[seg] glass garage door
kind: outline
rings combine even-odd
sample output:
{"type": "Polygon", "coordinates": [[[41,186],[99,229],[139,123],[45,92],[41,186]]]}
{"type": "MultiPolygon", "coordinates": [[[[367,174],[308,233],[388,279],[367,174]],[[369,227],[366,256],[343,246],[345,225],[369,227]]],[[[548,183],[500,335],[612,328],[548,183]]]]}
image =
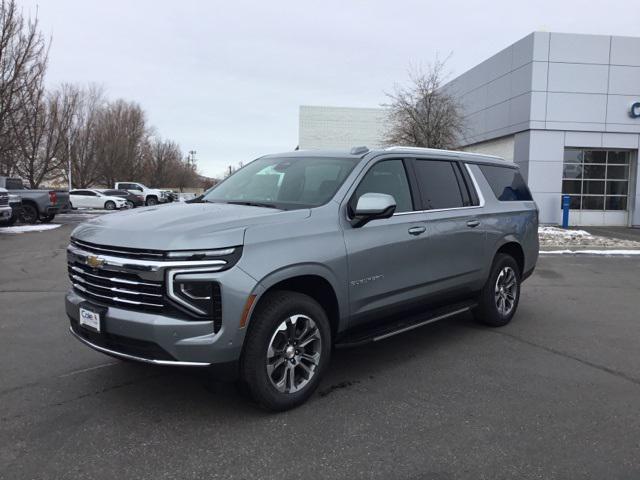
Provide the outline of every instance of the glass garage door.
{"type": "Polygon", "coordinates": [[[563,171],[563,179],[562,192],[571,196],[570,209],[577,211],[570,214],[573,218],[572,224],[593,225],[598,224],[627,225],[628,214],[630,167],[630,152],[617,150],[601,150],[565,149],[563,171]]]}

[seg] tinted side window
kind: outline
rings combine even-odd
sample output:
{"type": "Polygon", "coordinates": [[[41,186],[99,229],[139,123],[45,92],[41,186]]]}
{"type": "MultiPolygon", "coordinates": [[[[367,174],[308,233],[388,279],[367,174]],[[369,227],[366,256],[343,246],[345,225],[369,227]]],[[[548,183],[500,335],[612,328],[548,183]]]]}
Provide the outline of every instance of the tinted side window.
{"type": "Polygon", "coordinates": [[[423,204],[425,209],[433,209],[456,208],[464,206],[463,198],[461,192],[458,178],[454,170],[454,165],[448,161],[424,160],[417,159],[415,163],[416,177],[420,188],[423,204]]]}
{"type": "Polygon", "coordinates": [[[353,210],[357,203],[357,199],[365,193],[383,193],[393,196],[397,205],[395,212],[404,212],[413,210],[410,188],[402,160],[385,160],[377,163],[369,170],[359,184],[353,197],[353,201],[351,206],[353,210]]]}
{"type": "Polygon", "coordinates": [[[479,167],[494,193],[499,201],[531,201],[532,197],[526,184],[518,169],[497,166],[479,165],[479,167]]]}

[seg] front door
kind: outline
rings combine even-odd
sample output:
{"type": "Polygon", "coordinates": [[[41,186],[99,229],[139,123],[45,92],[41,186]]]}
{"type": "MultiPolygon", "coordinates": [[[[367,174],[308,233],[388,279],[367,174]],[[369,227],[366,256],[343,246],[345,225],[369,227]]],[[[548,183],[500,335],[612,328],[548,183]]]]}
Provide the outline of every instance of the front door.
{"type": "Polygon", "coordinates": [[[397,203],[396,212],[391,218],[374,220],[359,228],[345,227],[344,236],[348,258],[348,286],[351,309],[351,326],[358,325],[420,296],[421,291],[424,287],[424,267],[423,260],[427,252],[427,226],[424,213],[416,211],[404,161],[400,159],[380,160],[368,169],[351,198],[349,203],[354,208],[360,196],[366,193],[382,193],[392,195],[397,203]]]}

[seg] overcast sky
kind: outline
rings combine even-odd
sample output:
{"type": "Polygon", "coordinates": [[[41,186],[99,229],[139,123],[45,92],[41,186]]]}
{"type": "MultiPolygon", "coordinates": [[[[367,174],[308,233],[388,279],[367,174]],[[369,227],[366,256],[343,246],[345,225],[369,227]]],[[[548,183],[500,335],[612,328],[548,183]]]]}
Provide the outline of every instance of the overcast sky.
{"type": "Polygon", "coordinates": [[[405,80],[409,65],[425,65],[436,57],[453,53],[448,69],[456,76],[534,30],[626,35],[639,35],[640,0],[467,1],[385,0],[208,1],[204,0],[18,0],[26,11],[34,12],[37,4],[43,33],[53,36],[47,84],[96,82],[102,85],[111,99],[120,97],[140,103],[160,135],[177,141],[184,151],[196,150],[200,171],[211,176],[219,175],[227,165],[249,160],[263,153],[292,150],[298,143],[298,105],[377,106],[385,100],[384,93],[405,80]]]}

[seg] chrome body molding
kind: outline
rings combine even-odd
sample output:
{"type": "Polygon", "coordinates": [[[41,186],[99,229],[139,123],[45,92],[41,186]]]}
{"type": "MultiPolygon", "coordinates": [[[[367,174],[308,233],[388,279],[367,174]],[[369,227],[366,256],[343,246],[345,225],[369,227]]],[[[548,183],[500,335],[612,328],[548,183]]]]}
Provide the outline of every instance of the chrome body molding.
{"type": "Polygon", "coordinates": [[[156,272],[166,268],[183,267],[208,267],[212,271],[220,270],[228,263],[224,260],[165,261],[155,260],[146,260],[127,258],[109,255],[98,255],[81,249],[70,244],[67,248],[67,252],[82,260],[86,265],[86,260],[90,257],[97,257],[102,261],[102,265],[106,267],[115,267],[133,270],[139,270],[156,272]]]}
{"type": "Polygon", "coordinates": [[[191,362],[167,360],[150,359],[127,354],[102,347],[95,344],[85,339],[79,335],[70,327],[69,330],[72,335],[81,342],[93,349],[102,353],[129,360],[158,365],[173,366],[207,367],[211,365],[210,363],[200,362],[191,362]]]}

